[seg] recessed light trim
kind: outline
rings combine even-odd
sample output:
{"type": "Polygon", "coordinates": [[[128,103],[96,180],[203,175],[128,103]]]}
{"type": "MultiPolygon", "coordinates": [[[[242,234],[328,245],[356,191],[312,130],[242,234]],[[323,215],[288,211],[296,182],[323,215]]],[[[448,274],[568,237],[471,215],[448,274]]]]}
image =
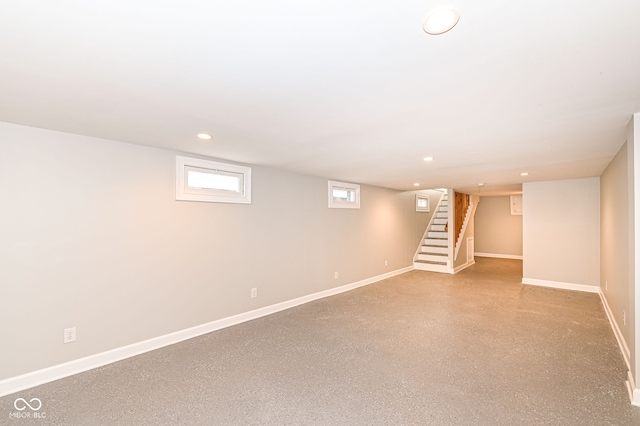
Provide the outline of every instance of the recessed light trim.
{"type": "Polygon", "coordinates": [[[428,156],[429,157],[424,157],[423,160],[428,162],[429,161],[433,161],[434,157],[428,156]]]}
{"type": "Polygon", "coordinates": [[[198,132],[197,137],[203,140],[211,140],[212,138],[213,137],[209,134],[205,133],[199,133],[198,132]]]}
{"type": "Polygon", "coordinates": [[[484,186],[486,184],[482,183],[478,183],[477,185],[480,187],[484,186]]]}
{"type": "Polygon", "coordinates": [[[447,6],[437,8],[430,12],[423,24],[423,28],[425,32],[431,35],[439,35],[447,32],[453,28],[459,22],[460,14],[458,10],[452,7],[447,6]]]}
{"type": "Polygon", "coordinates": [[[412,185],[416,186],[420,186],[420,183],[415,183],[412,185]]]}
{"type": "Polygon", "coordinates": [[[523,172],[519,174],[522,176],[527,176],[530,174],[527,172],[523,172]]]}

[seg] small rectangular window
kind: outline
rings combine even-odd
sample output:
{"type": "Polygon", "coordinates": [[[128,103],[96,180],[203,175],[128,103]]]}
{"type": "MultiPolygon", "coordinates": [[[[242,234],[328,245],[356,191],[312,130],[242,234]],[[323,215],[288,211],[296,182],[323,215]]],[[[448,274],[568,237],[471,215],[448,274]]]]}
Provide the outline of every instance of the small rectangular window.
{"type": "Polygon", "coordinates": [[[251,204],[251,168],[242,166],[186,157],[176,156],[176,200],[251,204]]]}
{"type": "Polygon", "coordinates": [[[416,211],[421,212],[429,212],[430,210],[430,203],[429,196],[421,195],[416,195],[416,211]]]}
{"type": "Polygon", "coordinates": [[[187,175],[187,187],[191,189],[195,189],[216,191],[231,192],[241,194],[243,185],[243,173],[234,173],[217,170],[212,170],[190,167],[186,167],[187,175]]]}
{"type": "Polygon", "coordinates": [[[357,209],[360,208],[360,186],[356,184],[344,183],[342,182],[328,181],[329,208],[353,208],[357,209]]]}

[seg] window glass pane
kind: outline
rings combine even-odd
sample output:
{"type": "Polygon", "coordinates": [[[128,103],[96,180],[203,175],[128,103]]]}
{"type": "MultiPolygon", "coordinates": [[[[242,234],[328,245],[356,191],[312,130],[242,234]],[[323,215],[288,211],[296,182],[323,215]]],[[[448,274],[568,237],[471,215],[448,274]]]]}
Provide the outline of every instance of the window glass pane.
{"type": "Polygon", "coordinates": [[[418,207],[425,208],[427,207],[427,200],[423,198],[419,198],[418,201],[418,207]]]}
{"type": "Polygon", "coordinates": [[[347,199],[347,191],[343,189],[335,189],[334,187],[333,192],[333,197],[334,199],[345,200],[347,199]]]}
{"type": "Polygon", "coordinates": [[[187,185],[189,188],[228,191],[240,193],[241,183],[241,174],[221,173],[214,173],[200,172],[192,170],[188,170],[187,177],[187,185]]]}
{"type": "Polygon", "coordinates": [[[341,188],[333,188],[333,196],[334,200],[338,201],[351,202],[355,202],[355,195],[356,195],[354,190],[345,189],[341,188]]]}
{"type": "Polygon", "coordinates": [[[196,201],[222,203],[251,204],[251,168],[234,164],[220,163],[202,159],[176,156],[176,200],[183,201],[196,201]]]}

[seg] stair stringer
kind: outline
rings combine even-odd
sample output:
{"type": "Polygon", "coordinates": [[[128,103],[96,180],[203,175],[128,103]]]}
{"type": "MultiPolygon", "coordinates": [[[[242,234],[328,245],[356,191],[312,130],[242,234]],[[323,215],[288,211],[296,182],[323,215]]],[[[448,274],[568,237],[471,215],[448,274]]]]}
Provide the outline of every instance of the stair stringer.
{"type": "Polygon", "coordinates": [[[462,238],[466,232],[467,226],[470,220],[474,205],[474,200],[472,195],[470,195],[470,201],[460,233],[457,237],[457,243],[455,244],[455,248],[454,261],[457,260],[458,255],[462,242],[462,238]]]}
{"type": "Polygon", "coordinates": [[[426,227],[422,237],[413,258],[414,262],[418,259],[418,255],[420,252],[422,246],[425,239],[428,238],[428,233],[431,226],[433,222],[436,218],[436,214],[442,203],[444,197],[447,193],[445,191],[441,197],[438,202],[436,206],[433,214],[429,222],[426,227]]]}
{"type": "Polygon", "coordinates": [[[450,222],[450,217],[452,209],[451,200],[452,200],[453,192],[451,189],[447,189],[443,194],[435,208],[434,213],[426,227],[425,231],[414,255],[414,269],[427,271],[454,274],[452,255],[453,255],[452,250],[451,228],[450,226],[449,236],[447,240],[449,249],[449,251],[446,262],[446,265],[424,263],[418,262],[418,256],[421,252],[421,249],[425,240],[429,238],[428,234],[434,220],[437,218],[436,215],[443,201],[445,195],[447,195],[447,200],[448,204],[447,209],[449,213],[449,224],[450,222]]]}

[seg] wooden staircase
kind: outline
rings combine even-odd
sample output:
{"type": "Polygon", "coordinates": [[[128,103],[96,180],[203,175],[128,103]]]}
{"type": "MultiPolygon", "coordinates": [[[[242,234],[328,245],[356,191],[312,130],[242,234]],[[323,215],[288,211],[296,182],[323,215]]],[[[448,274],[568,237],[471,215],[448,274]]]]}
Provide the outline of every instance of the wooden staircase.
{"type": "Polygon", "coordinates": [[[429,225],[421,246],[414,261],[414,265],[415,269],[437,272],[450,272],[450,264],[448,260],[449,248],[449,243],[447,227],[448,220],[449,204],[448,195],[445,193],[442,197],[432,220],[429,225]]]}

